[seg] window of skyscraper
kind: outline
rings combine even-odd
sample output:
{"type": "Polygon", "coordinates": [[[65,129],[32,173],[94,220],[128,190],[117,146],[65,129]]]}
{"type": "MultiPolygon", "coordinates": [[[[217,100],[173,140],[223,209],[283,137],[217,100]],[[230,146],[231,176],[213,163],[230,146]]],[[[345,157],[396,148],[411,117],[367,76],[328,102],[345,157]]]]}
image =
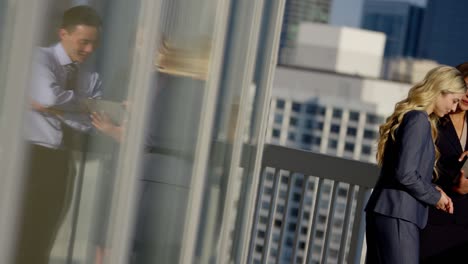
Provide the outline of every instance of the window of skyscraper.
{"type": "Polygon", "coordinates": [[[279,113],[276,113],[274,117],[274,122],[277,124],[281,124],[283,120],[283,115],[279,113]]]}
{"type": "Polygon", "coordinates": [[[268,218],[265,216],[260,216],[259,221],[261,222],[259,223],[266,224],[268,222],[268,218]]]}
{"type": "Polygon", "coordinates": [[[306,107],[306,113],[311,114],[315,114],[317,111],[317,105],[313,104],[307,104],[306,107]]]}
{"type": "Polygon", "coordinates": [[[275,138],[279,138],[281,133],[280,134],[280,130],[278,129],[273,129],[272,134],[273,137],[275,138]]]}
{"type": "MultiPolygon", "coordinates": [[[[321,230],[317,230],[316,235],[317,238],[323,238],[324,234],[325,233],[321,230]]],[[[326,221],[321,222],[323,223],[326,221]]]]}
{"type": "Polygon", "coordinates": [[[285,105],[285,101],[281,99],[277,99],[276,102],[276,108],[280,109],[284,109],[285,105]]]}
{"type": "Polygon", "coordinates": [[[337,144],[338,144],[337,140],[331,139],[330,139],[328,143],[328,147],[332,149],[336,149],[337,148],[337,144]]]}
{"type": "Polygon", "coordinates": [[[305,144],[311,144],[312,142],[312,136],[309,134],[303,134],[302,137],[302,142],[305,144]]]}
{"type": "Polygon", "coordinates": [[[262,201],[262,208],[265,209],[269,209],[270,206],[270,202],[266,201],[262,201]]]}
{"type": "MultiPolygon", "coordinates": [[[[298,245],[300,249],[305,249],[305,242],[301,241],[298,245]]],[[[300,257],[297,258],[299,259],[297,259],[299,263],[302,263],[302,258],[299,260],[300,257]]]]}
{"type": "Polygon", "coordinates": [[[340,109],[338,109],[334,108],[332,114],[333,118],[341,118],[343,113],[344,112],[340,109]]]}
{"type": "Polygon", "coordinates": [[[384,120],[383,118],[371,113],[367,113],[366,118],[366,122],[370,124],[379,124],[383,122],[384,120]]]}
{"type": "Polygon", "coordinates": [[[291,208],[290,211],[290,216],[297,217],[299,213],[299,209],[297,208],[291,208]]]}
{"type": "Polygon", "coordinates": [[[318,109],[318,113],[321,115],[325,115],[326,111],[326,108],[322,106],[319,106],[318,109]]]}
{"type": "Polygon", "coordinates": [[[291,236],[287,236],[289,237],[286,237],[286,246],[291,247],[293,246],[294,240],[291,236]]]}
{"type": "Polygon", "coordinates": [[[357,132],[357,129],[354,127],[348,127],[347,130],[347,135],[350,136],[356,136],[357,132]]]}
{"type": "Polygon", "coordinates": [[[284,213],[284,208],[285,210],[284,205],[282,205],[278,204],[276,208],[276,211],[279,213],[284,213]]]}
{"type": "Polygon", "coordinates": [[[307,129],[312,129],[313,127],[313,120],[309,119],[306,119],[304,123],[304,127],[307,129]]]}
{"type": "Polygon", "coordinates": [[[258,243],[255,247],[255,251],[259,253],[262,253],[263,251],[263,246],[262,245],[258,245],[258,243]]]}
{"type": "Polygon", "coordinates": [[[342,197],[346,197],[347,193],[347,189],[344,187],[339,187],[338,190],[338,196],[342,197]]]}
{"type": "Polygon", "coordinates": [[[288,140],[293,141],[297,140],[296,139],[296,134],[292,132],[289,132],[288,135],[288,140]]]}
{"type": "Polygon", "coordinates": [[[275,218],[274,225],[274,226],[280,228],[282,225],[282,220],[276,219],[275,218]]]}
{"type": "Polygon", "coordinates": [[[294,232],[296,229],[296,223],[289,223],[288,228],[289,231],[294,232]]]}
{"type": "Polygon", "coordinates": [[[315,184],[312,180],[311,182],[309,182],[308,186],[308,190],[312,190],[311,191],[314,189],[315,185],[315,184]]]}
{"type": "Polygon", "coordinates": [[[265,231],[261,230],[260,229],[257,233],[257,236],[260,238],[265,238],[265,231]]]}
{"type": "Polygon", "coordinates": [[[366,155],[370,155],[371,153],[371,146],[365,145],[363,145],[362,148],[362,154],[366,155]]]}
{"type": "Polygon", "coordinates": [[[306,235],[308,231],[308,227],[304,227],[306,226],[303,227],[302,226],[300,230],[301,234],[306,235]]]}
{"type": "Polygon", "coordinates": [[[346,142],[345,145],[345,151],[352,152],[354,151],[355,144],[353,143],[346,142]]]}
{"type": "MultiPolygon", "coordinates": [[[[287,196],[287,191],[285,190],[280,190],[279,195],[280,198],[285,199],[287,196]]],[[[284,177],[282,177],[286,179],[286,181],[288,180],[284,177]]]]}
{"type": "Polygon", "coordinates": [[[350,111],[349,114],[349,120],[353,121],[357,121],[359,120],[359,116],[360,116],[359,112],[354,111],[350,111]]]}
{"type": "Polygon", "coordinates": [[[300,202],[301,198],[301,195],[297,193],[294,193],[293,196],[293,201],[298,202],[300,202]]]}
{"type": "Polygon", "coordinates": [[[300,112],[301,110],[301,104],[297,102],[293,102],[292,105],[292,111],[295,112],[300,112]]]}
{"type": "MultiPolygon", "coordinates": [[[[305,220],[309,220],[310,218],[310,212],[305,212],[303,213],[303,217],[305,220]]],[[[306,231],[307,233],[307,230],[306,231]]]]}
{"type": "Polygon", "coordinates": [[[301,187],[302,187],[304,180],[304,178],[302,177],[296,177],[296,179],[294,183],[295,186],[300,188],[301,187]]]}
{"type": "Polygon", "coordinates": [[[320,146],[321,142],[321,138],[315,138],[314,141],[314,145],[319,146],[320,146]]]}
{"type": "Polygon", "coordinates": [[[288,182],[289,177],[285,176],[282,176],[281,179],[281,183],[285,184],[289,183],[288,182]]]}
{"type": "Polygon", "coordinates": [[[323,130],[323,122],[318,122],[317,127],[318,130],[323,130]]]}
{"type": "Polygon", "coordinates": [[[273,242],[278,242],[280,237],[280,234],[277,232],[273,232],[272,238],[273,242]]]}
{"type": "Polygon", "coordinates": [[[274,174],[270,172],[267,172],[266,174],[266,178],[268,181],[272,181],[273,179],[274,174]]]}
{"type": "Polygon", "coordinates": [[[289,122],[290,126],[297,126],[298,124],[298,119],[295,117],[291,117],[290,120],[290,124],[289,122]]]}
{"type": "Polygon", "coordinates": [[[330,132],[333,133],[339,133],[340,129],[340,125],[336,124],[332,124],[330,128],[330,132]]]}
{"type": "Polygon", "coordinates": [[[377,135],[378,134],[374,131],[365,129],[367,130],[364,131],[364,138],[369,139],[375,139],[377,135]]]}

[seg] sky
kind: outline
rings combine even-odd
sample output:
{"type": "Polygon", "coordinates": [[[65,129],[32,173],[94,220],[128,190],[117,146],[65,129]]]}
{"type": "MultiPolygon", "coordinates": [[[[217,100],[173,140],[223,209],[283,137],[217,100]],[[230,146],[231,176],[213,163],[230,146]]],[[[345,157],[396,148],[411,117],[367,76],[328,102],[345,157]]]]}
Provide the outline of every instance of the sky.
{"type": "MultiPolygon", "coordinates": [[[[361,27],[360,26],[362,10],[362,7],[365,0],[332,0],[331,13],[330,20],[330,24],[338,26],[361,27]]],[[[406,2],[413,3],[420,6],[426,6],[426,0],[385,0],[387,1],[402,2],[406,2]]],[[[380,1],[378,0],[372,0],[375,1],[380,1]]]]}

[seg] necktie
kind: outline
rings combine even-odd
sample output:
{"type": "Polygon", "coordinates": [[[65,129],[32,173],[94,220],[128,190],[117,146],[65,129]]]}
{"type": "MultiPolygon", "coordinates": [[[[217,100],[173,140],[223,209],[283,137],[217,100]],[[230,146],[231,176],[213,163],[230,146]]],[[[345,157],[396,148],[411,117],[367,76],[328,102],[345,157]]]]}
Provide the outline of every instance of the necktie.
{"type": "Polygon", "coordinates": [[[66,77],[66,85],[65,90],[75,90],[75,89],[77,85],[78,67],[77,63],[72,63],[65,65],[66,77]]]}

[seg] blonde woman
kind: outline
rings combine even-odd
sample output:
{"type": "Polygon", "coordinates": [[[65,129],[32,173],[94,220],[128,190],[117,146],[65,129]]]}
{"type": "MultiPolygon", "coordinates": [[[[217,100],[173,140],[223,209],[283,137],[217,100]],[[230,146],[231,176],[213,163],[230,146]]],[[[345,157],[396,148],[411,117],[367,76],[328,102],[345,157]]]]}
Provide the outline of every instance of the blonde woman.
{"type": "Polygon", "coordinates": [[[381,168],[380,176],[366,207],[366,228],[367,250],[366,263],[373,264],[386,263],[419,264],[419,237],[420,231],[426,224],[428,216],[428,205],[433,206],[448,213],[453,213],[453,204],[449,197],[440,189],[431,184],[437,153],[434,143],[437,136],[436,120],[454,110],[466,91],[466,87],[460,72],[455,68],[447,66],[440,66],[428,72],[424,80],[410,89],[407,98],[397,103],[394,112],[380,128],[380,137],[378,141],[377,160],[381,168]]]}

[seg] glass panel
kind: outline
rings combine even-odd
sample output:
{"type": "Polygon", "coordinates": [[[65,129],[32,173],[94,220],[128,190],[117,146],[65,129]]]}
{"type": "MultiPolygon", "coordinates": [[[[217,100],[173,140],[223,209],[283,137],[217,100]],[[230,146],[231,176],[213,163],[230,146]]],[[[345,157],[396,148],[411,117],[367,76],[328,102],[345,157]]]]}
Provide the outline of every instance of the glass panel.
{"type": "Polygon", "coordinates": [[[206,88],[210,75],[208,70],[212,60],[212,50],[215,19],[215,11],[219,1],[211,0],[163,0],[161,10],[161,24],[159,48],[155,56],[156,60],[155,82],[154,86],[155,94],[149,106],[149,118],[145,141],[145,151],[143,155],[141,181],[141,192],[135,229],[135,243],[133,249],[131,263],[139,264],[150,263],[178,263],[181,257],[182,237],[185,226],[189,192],[192,187],[192,177],[195,164],[197,141],[200,136],[198,132],[202,125],[202,111],[206,103],[206,88]]]}
{"type": "MultiPolygon", "coordinates": [[[[25,182],[19,224],[18,244],[16,251],[16,263],[101,263],[109,247],[105,242],[109,228],[109,214],[114,202],[112,195],[117,179],[115,170],[120,151],[119,140],[126,140],[121,137],[110,137],[98,126],[94,127],[90,116],[92,111],[104,111],[115,127],[125,122],[125,110],[120,103],[128,98],[132,59],[137,41],[137,21],[140,1],[109,0],[79,1],[48,0],[44,10],[45,14],[42,29],[38,34],[38,42],[41,47],[36,49],[32,60],[31,83],[27,93],[24,136],[27,143],[28,157],[24,175],[25,182]],[[78,3],[89,5],[77,7],[78,3]]],[[[126,175],[133,178],[137,175],[126,175]]]]}
{"type": "MultiPolygon", "coordinates": [[[[7,58],[8,51],[10,47],[10,40],[12,36],[12,21],[14,18],[15,13],[14,12],[15,10],[11,0],[0,0],[0,109],[2,109],[5,90],[6,86],[5,81],[8,67],[7,58]]],[[[4,111],[0,111],[0,124],[1,122],[1,118],[4,118],[4,111]]],[[[0,151],[1,154],[1,148],[0,151]]]]}

